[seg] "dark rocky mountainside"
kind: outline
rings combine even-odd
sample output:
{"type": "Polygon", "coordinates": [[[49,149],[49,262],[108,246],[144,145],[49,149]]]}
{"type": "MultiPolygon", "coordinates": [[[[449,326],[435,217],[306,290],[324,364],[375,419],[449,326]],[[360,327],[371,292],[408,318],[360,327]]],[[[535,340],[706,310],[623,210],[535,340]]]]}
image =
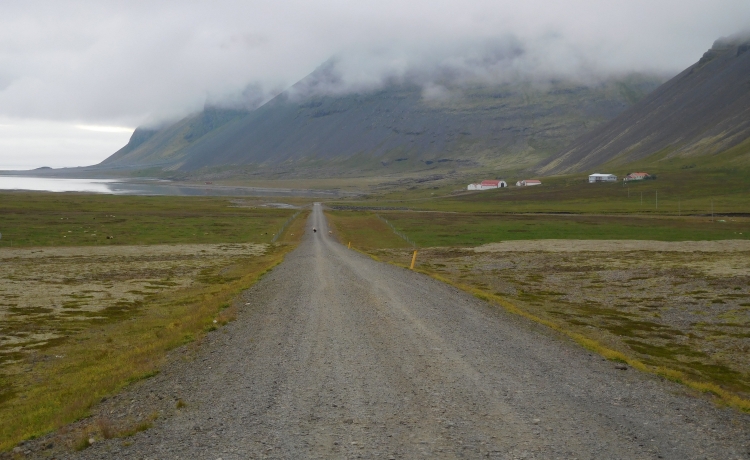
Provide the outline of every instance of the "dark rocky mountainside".
{"type": "Polygon", "coordinates": [[[637,75],[587,86],[562,80],[535,86],[528,83],[466,86],[444,85],[439,97],[426,97],[423,86],[407,83],[391,83],[378,90],[359,94],[315,95],[316,80],[328,78],[324,67],[252,112],[210,108],[158,130],[137,129],[129,144],[99,165],[97,169],[150,171],[157,175],[250,175],[275,173],[323,177],[341,175],[370,175],[450,167],[520,169],[534,165],[592,128],[613,118],[659,85],[663,79],[637,75]]]}
{"type": "Polygon", "coordinates": [[[717,40],[698,62],[688,68],[611,121],[580,137],[559,153],[543,161],[537,169],[539,173],[547,174],[586,171],[605,164],[609,167],[615,167],[650,157],[660,160],[720,154],[750,139],[750,37],[745,36],[717,40]]]}

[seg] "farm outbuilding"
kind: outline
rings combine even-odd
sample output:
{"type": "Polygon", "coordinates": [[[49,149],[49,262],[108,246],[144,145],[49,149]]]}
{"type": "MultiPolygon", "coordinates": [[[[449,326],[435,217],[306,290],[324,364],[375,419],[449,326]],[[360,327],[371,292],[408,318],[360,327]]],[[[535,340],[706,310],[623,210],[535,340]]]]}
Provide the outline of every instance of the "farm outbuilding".
{"type": "Polygon", "coordinates": [[[589,175],[589,183],[608,182],[617,182],[617,176],[613,174],[594,173],[594,174],[589,175]]]}
{"type": "Polygon", "coordinates": [[[507,187],[507,183],[505,181],[501,180],[485,180],[480,183],[482,191],[483,190],[489,189],[502,188],[507,187]]]}
{"type": "Polygon", "coordinates": [[[475,183],[467,185],[467,190],[486,190],[491,189],[502,188],[507,187],[507,183],[502,180],[485,180],[480,183],[475,183]]]}
{"type": "Polygon", "coordinates": [[[515,186],[529,186],[542,185],[541,181],[532,179],[530,180],[522,180],[517,182],[515,186]]]}
{"type": "Polygon", "coordinates": [[[642,180],[649,178],[651,176],[647,173],[643,172],[634,172],[636,173],[631,173],[626,176],[623,180],[625,181],[642,180]]]}

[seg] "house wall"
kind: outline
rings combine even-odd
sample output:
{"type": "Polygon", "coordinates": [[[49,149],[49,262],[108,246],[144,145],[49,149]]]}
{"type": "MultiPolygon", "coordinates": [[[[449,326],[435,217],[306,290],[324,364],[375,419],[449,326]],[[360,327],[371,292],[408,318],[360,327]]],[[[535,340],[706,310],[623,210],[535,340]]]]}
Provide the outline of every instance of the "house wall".
{"type": "Polygon", "coordinates": [[[590,175],[589,178],[589,183],[604,182],[616,182],[618,178],[614,175],[590,175]]]}

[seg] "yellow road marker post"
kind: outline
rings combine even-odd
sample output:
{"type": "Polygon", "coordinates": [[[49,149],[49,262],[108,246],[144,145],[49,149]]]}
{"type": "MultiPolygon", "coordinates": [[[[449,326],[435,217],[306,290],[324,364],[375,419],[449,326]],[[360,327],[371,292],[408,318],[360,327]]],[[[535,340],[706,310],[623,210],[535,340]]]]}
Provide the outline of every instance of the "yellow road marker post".
{"type": "Polygon", "coordinates": [[[348,245],[348,249],[352,248],[351,247],[351,242],[349,242],[348,245]]]}
{"type": "Polygon", "coordinates": [[[410,267],[411,270],[413,270],[415,265],[417,254],[417,250],[414,250],[414,251],[410,267]]]}

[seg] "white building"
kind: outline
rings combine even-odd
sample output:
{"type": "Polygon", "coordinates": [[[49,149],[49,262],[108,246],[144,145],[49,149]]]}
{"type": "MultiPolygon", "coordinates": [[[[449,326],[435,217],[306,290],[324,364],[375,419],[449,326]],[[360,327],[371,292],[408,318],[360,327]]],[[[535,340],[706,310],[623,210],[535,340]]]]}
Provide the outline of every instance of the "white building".
{"type": "Polygon", "coordinates": [[[516,186],[529,186],[542,185],[541,181],[537,180],[521,180],[516,183],[516,186]]]}
{"type": "Polygon", "coordinates": [[[480,185],[482,190],[490,189],[501,188],[507,187],[507,183],[505,181],[501,180],[483,180],[480,185]]]}
{"type": "Polygon", "coordinates": [[[617,182],[617,176],[612,174],[595,173],[590,175],[589,176],[589,183],[608,182],[617,182]]]}
{"type": "Polygon", "coordinates": [[[468,185],[467,190],[486,190],[490,189],[503,188],[507,187],[507,183],[502,180],[485,180],[480,183],[474,183],[468,185]]]}
{"type": "Polygon", "coordinates": [[[634,172],[636,173],[631,173],[626,176],[623,180],[626,181],[630,181],[643,180],[647,179],[651,177],[648,173],[642,172],[634,172]]]}

